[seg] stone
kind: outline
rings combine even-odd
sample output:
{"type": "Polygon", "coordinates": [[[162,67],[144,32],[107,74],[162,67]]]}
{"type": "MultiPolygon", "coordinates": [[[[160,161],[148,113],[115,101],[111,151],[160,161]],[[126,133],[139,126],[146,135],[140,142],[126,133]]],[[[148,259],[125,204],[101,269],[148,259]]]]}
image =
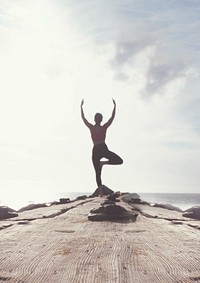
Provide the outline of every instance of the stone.
{"type": "Polygon", "coordinates": [[[117,200],[118,196],[119,198],[121,194],[120,192],[116,192],[114,193],[109,195],[107,198],[109,201],[115,201],[115,202],[120,200],[117,200]]]}
{"type": "Polygon", "coordinates": [[[21,209],[18,210],[18,212],[21,212],[35,209],[45,207],[47,207],[47,204],[43,203],[38,203],[40,204],[30,204],[26,206],[21,208],[21,209]]]}
{"type": "Polygon", "coordinates": [[[59,200],[60,204],[63,204],[70,203],[70,199],[68,198],[60,198],[59,200]]]}
{"type": "Polygon", "coordinates": [[[140,196],[136,193],[132,193],[124,195],[122,199],[123,199],[123,201],[130,203],[138,204],[142,203],[141,202],[140,196]]]}
{"type": "Polygon", "coordinates": [[[127,213],[127,210],[120,206],[115,204],[110,204],[112,205],[105,205],[100,207],[96,209],[92,209],[91,212],[92,213],[103,213],[109,215],[107,214],[114,215],[119,215],[127,213]]]}
{"type": "MultiPolygon", "coordinates": [[[[104,185],[103,184],[102,189],[103,195],[110,195],[114,193],[114,191],[110,189],[104,185]]],[[[95,197],[99,196],[99,192],[98,187],[95,191],[90,197],[95,197]]]]}
{"type": "Polygon", "coordinates": [[[104,204],[104,205],[96,209],[92,209],[89,214],[88,217],[89,220],[94,221],[114,221],[129,220],[136,221],[136,219],[138,215],[138,213],[131,213],[129,212],[124,208],[118,205],[114,204],[104,204]]]}
{"type": "Polygon", "coordinates": [[[190,219],[200,220],[200,206],[195,206],[186,210],[185,211],[182,215],[184,216],[182,217],[192,218],[190,219]]]}
{"type": "Polygon", "coordinates": [[[50,203],[50,206],[62,204],[58,201],[54,201],[50,203]]]}
{"type": "Polygon", "coordinates": [[[79,200],[83,200],[87,199],[87,196],[86,195],[82,195],[80,196],[79,196],[75,199],[76,201],[79,200]]]}
{"type": "Polygon", "coordinates": [[[114,201],[106,199],[103,203],[100,204],[103,206],[109,204],[115,204],[117,202],[115,201],[114,201]]]}
{"type": "Polygon", "coordinates": [[[0,209],[0,220],[8,219],[10,218],[17,217],[18,215],[15,210],[12,209],[6,206],[1,206],[0,209]]]}
{"type": "Polygon", "coordinates": [[[174,206],[170,204],[169,204],[156,203],[151,206],[155,207],[164,208],[165,209],[179,212],[183,212],[183,210],[178,207],[174,206]]]}

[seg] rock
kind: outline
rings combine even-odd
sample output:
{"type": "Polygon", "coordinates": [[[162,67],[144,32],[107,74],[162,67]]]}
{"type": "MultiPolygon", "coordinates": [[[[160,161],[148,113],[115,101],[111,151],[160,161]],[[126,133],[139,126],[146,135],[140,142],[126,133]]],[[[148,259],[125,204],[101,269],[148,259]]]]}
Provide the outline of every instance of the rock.
{"type": "Polygon", "coordinates": [[[50,206],[62,204],[58,201],[54,201],[50,203],[50,206]]]}
{"type": "Polygon", "coordinates": [[[10,208],[5,206],[1,206],[0,209],[0,220],[2,220],[10,218],[17,217],[18,215],[15,210],[14,210],[10,208]]]}
{"type": "Polygon", "coordinates": [[[118,205],[114,204],[109,204],[100,207],[96,209],[92,209],[90,212],[89,216],[88,214],[88,219],[92,221],[111,221],[130,220],[135,221],[138,215],[137,213],[131,213],[129,212],[124,208],[118,205]]]}
{"type": "Polygon", "coordinates": [[[59,200],[60,204],[63,204],[70,203],[70,199],[68,198],[60,198],[59,200]]]}
{"type": "Polygon", "coordinates": [[[122,199],[124,199],[122,200],[129,203],[140,204],[142,202],[139,195],[136,193],[132,193],[124,195],[122,199]]]}
{"type": "Polygon", "coordinates": [[[180,212],[183,212],[183,210],[182,210],[178,207],[174,206],[170,204],[169,204],[156,203],[151,206],[156,207],[158,207],[163,208],[169,210],[180,212]]]}
{"type": "Polygon", "coordinates": [[[185,211],[182,215],[184,217],[191,218],[196,220],[200,220],[200,206],[195,206],[186,210],[185,211]]]}
{"type": "Polygon", "coordinates": [[[31,210],[44,207],[46,207],[48,206],[44,203],[40,204],[30,204],[26,206],[21,208],[21,209],[18,210],[18,212],[23,212],[24,211],[31,210]]]}
{"type": "Polygon", "coordinates": [[[120,200],[117,200],[118,196],[119,198],[121,194],[120,192],[116,192],[114,193],[109,195],[107,198],[109,201],[115,201],[115,202],[120,200]]]}
{"type": "Polygon", "coordinates": [[[119,198],[118,200],[117,198],[121,195],[120,192],[116,192],[112,194],[107,196],[107,197],[103,203],[101,205],[115,204],[116,202],[120,202],[119,198]]]}
{"type": "Polygon", "coordinates": [[[184,212],[193,212],[200,211],[200,206],[194,206],[190,208],[185,210],[184,212]]]}
{"type": "Polygon", "coordinates": [[[101,203],[102,206],[110,204],[115,204],[117,202],[115,201],[114,201],[106,199],[103,203],[101,203]]]}
{"type": "Polygon", "coordinates": [[[64,204],[70,203],[72,201],[68,198],[60,198],[59,201],[54,201],[49,204],[50,206],[64,204]]]}
{"type": "MultiPolygon", "coordinates": [[[[102,187],[103,195],[109,195],[114,193],[115,192],[104,185],[102,187]]],[[[99,196],[99,194],[98,187],[95,191],[90,197],[95,197],[99,196]]]]}
{"type": "Polygon", "coordinates": [[[81,195],[83,196],[79,196],[74,200],[78,201],[76,200],[83,200],[87,199],[87,196],[85,195],[81,195]]]}
{"type": "Polygon", "coordinates": [[[104,213],[108,215],[117,215],[126,214],[127,212],[128,211],[124,208],[118,205],[114,204],[110,205],[108,205],[102,206],[96,209],[92,209],[91,212],[94,213],[104,213]]]}

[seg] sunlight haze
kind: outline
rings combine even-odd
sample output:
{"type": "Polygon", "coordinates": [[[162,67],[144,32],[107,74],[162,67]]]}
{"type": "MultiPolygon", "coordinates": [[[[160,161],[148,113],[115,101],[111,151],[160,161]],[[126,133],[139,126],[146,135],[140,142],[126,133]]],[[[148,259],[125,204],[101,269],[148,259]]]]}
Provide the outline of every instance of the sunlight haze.
{"type": "Polygon", "coordinates": [[[199,193],[200,189],[199,173],[200,163],[200,97],[199,93],[200,83],[199,35],[200,25],[199,13],[200,5],[199,1],[161,1],[157,0],[141,1],[119,0],[115,1],[29,0],[0,0],[0,127],[1,131],[0,150],[0,176],[1,198],[0,203],[7,204],[39,199],[50,200],[68,192],[92,192],[96,189],[95,176],[91,159],[92,143],[89,132],[80,118],[80,101],[84,98],[84,109],[86,117],[92,123],[95,112],[101,112],[105,121],[109,120],[112,110],[112,97],[117,101],[117,111],[115,119],[107,134],[106,142],[109,148],[119,154],[125,162],[122,166],[105,166],[102,175],[104,184],[115,191],[146,192],[199,193]]]}

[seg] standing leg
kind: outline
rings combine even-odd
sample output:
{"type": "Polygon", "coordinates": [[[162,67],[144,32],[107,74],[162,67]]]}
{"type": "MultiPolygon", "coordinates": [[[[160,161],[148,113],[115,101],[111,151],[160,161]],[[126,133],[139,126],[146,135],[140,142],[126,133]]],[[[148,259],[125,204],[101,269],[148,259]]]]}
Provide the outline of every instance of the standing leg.
{"type": "Polygon", "coordinates": [[[94,160],[93,158],[93,163],[95,171],[96,177],[96,181],[98,186],[101,186],[102,185],[101,174],[101,167],[100,160],[94,160]]]}
{"type": "Polygon", "coordinates": [[[101,175],[102,167],[100,161],[101,158],[98,153],[93,150],[92,159],[95,171],[96,176],[96,180],[98,188],[99,194],[101,196],[103,196],[102,185],[101,175]]]}

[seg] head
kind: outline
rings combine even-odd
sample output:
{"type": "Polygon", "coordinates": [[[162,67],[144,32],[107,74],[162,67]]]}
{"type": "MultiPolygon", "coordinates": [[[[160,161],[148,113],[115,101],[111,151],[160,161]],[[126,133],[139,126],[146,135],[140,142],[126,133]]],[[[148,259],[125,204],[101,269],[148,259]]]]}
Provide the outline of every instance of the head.
{"type": "Polygon", "coordinates": [[[97,123],[95,124],[100,124],[102,121],[103,117],[101,113],[96,113],[94,119],[94,121],[97,123]]]}

